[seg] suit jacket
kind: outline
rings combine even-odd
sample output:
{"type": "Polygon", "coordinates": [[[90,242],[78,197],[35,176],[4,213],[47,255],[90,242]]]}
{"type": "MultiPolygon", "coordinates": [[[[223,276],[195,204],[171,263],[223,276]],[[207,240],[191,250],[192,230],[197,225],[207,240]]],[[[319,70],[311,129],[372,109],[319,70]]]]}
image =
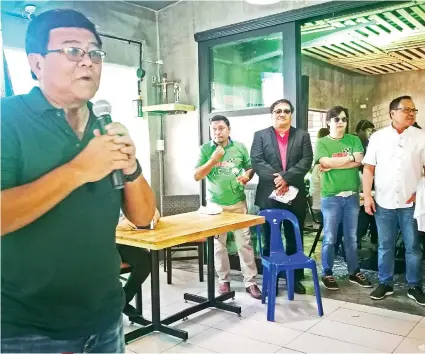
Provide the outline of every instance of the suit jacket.
{"type": "Polygon", "coordinates": [[[286,160],[286,171],[283,171],[282,162],[275,130],[272,126],[271,127],[258,131],[254,134],[254,138],[251,149],[251,159],[253,168],[259,177],[259,183],[257,188],[255,204],[262,209],[269,208],[273,208],[274,202],[268,198],[275,188],[274,181],[275,178],[274,173],[279,173],[287,183],[299,189],[297,198],[305,198],[305,192],[304,177],[311,168],[313,160],[313,152],[310,137],[308,133],[302,130],[291,127],[289,131],[289,135],[286,160]]]}

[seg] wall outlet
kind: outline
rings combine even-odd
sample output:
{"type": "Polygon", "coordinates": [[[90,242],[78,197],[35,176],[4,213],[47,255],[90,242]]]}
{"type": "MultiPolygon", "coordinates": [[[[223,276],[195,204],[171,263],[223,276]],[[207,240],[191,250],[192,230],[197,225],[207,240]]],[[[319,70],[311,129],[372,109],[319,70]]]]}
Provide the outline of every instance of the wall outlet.
{"type": "Polygon", "coordinates": [[[156,76],[152,76],[152,83],[156,83],[157,79],[156,81],[156,76]]]}
{"type": "Polygon", "coordinates": [[[367,108],[367,105],[366,104],[362,104],[361,103],[360,108],[363,109],[367,108]]]}

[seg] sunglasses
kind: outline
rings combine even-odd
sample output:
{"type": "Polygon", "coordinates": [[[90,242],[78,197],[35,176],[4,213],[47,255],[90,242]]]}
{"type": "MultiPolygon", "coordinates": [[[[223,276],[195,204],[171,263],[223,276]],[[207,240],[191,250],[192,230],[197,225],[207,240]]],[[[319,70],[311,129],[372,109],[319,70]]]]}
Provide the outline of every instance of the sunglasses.
{"type": "Polygon", "coordinates": [[[344,123],[348,122],[348,118],[344,117],[342,118],[336,117],[334,117],[330,119],[333,120],[334,120],[335,123],[339,123],[339,121],[344,122],[344,123]]]}
{"type": "Polygon", "coordinates": [[[103,62],[106,54],[103,50],[98,49],[87,52],[81,48],[73,47],[68,47],[60,49],[53,50],[49,50],[45,51],[44,55],[51,53],[61,53],[65,54],[68,60],[75,62],[80,62],[84,58],[85,54],[88,54],[91,60],[95,64],[99,64],[103,62]]]}
{"type": "Polygon", "coordinates": [[[287,115],[293,112],[290,111],[292,110],[287,109],[281,110],[283,109],[278,109],[272,112],[275,113],[273,114],[279,115],[283,113],[287,115]]]}

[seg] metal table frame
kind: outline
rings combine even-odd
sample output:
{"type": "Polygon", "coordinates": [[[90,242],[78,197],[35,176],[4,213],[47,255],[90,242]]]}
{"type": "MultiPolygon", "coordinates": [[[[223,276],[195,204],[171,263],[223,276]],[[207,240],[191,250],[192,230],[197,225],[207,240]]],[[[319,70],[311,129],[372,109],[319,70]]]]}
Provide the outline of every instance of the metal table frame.
{"type": "Polygon", "coordinates": [[[128,343],[137,339],[147,334],[154,332],[159,332],[174,336],[186,341],[188,338],[188,333],[182,330],[170,327],[169,325],[193,314],[208,308],[216,308],[232,312],[240,316],[241,312],[241,307],[224,303],[224,301],[235,297],[234,291],[215,297],[214,252],[214,236],[207,237],[207,276],[208,296],[207,298],[192,294],[184,293],[184,300],[194,302],[198,304],[170,316],[162,320],[160,318],[160,294],[159,289],[160,285],[159,276],[159,250],[151,250],[151,259],[152,263],[151,276],[151,294],[152,316],[152,322],[141,317],[134,317],[130,319],[132,322],[137,323],[143,326],[125,335],[125,342],[128,343]]]}

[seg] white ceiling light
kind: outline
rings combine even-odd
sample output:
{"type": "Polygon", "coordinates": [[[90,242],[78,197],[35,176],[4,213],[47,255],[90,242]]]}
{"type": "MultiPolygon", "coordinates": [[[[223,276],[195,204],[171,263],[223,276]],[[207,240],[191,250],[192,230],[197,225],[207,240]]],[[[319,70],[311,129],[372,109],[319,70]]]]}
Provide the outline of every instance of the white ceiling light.
{"type": "Polygon", "coordinates": [[[280,0],[244,0],[248,3],[258,5],[267,5],[274,4],[280,2],[280,0]]]}

